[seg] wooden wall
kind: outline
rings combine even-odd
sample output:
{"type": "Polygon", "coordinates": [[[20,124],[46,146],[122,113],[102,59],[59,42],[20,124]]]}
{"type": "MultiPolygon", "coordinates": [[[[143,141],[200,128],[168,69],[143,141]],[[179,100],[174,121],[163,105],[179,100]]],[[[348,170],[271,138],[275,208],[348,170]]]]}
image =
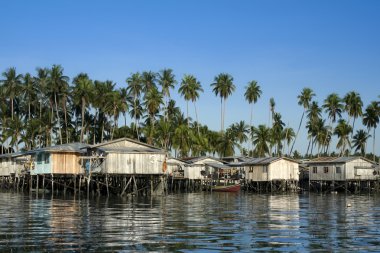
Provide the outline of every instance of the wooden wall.
{"type": "Polygon", "coordinates": [[[82,167],[81,166],[79,156],[81,156],[77,153],[52,153],[51,155],[52,167],[52,173],[55,174],[82,174],[84,171],[82,167]]]}
{"type": "Polygon", "coordinates": [[[151,153],[108,153],[106,157],[105,161],[102,165],[102,173],[117,174],[163,174],[163,163],[165,159],[165,154],[155,153],[157,154],[151,153]]]}

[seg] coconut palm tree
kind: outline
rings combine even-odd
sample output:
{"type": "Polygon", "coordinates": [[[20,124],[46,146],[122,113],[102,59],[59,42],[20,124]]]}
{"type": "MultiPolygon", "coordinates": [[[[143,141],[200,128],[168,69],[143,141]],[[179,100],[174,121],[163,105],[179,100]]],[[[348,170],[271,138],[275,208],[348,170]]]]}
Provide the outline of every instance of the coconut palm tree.
{"type": "Polygon", "coordinates": [[[6,79],[2,80],[1,79],[1,84],[3,87],[3,91],[6,96],[10,99],[11,107],[11,118],[13,121],[14,117],[14,101],[15,99],[18,95],[22,84],[22,80],[23,76],[21,74],[17,74],[16,72],[16,68],[12,67],[8,69],[4,73],[3,71],[2,76],[6,79]]]}
{"type": "Polygon", "coordinates": [[[328,115],[329,120],[330,118],[330,122],[329,127],[330,131],[333,131],[333,123],[335,123],[338,117],[340,120],[344,107],[341,98],[336,93],[332,93],[331,95],[330,93],[324,101],[324,103],[322,106],[325,110],[325,111],[328,115]]]}
{"type": "Polygon", "coordinates": [[[142,106],[141,105],[139,98],[140,100],[141,93],[143,88],[142,83],[142,78],[139,72],[135,72],[137,73],[134,73],[126,80],[127,84],[127,90],[129,93],[133,98],[133,106],[132,110],[134,114],[130,115],[135,121],[136,133],[139,140],[138,127],[138,120],[141,118],[142,114],[136,115],[140,112],[142,112],[141,107],[139,109],[138,105],[142,106]]]}
{"type": "Polygon", "coordinates": [[[348,124],[347,123],[344,119],[340,119],[334,131],[334,133],[339,139],[338,138],[337,148],[341,148],[341,152],[340,155],[343,156],[346,150],[346,145],[351,146],[350,139],[349,137],[352,131],[352,127],[348,124]]]}
{"type": "Polygon", "coordinates": [[[285,151],[285,146],[287,146],[287,152],[290,156],[291,153],[289,152],[290,148],[290,145],[294,139],[296,135],[292,127],[287,127],[283,129],[282,135],[282,139],[284,143],[283,146],[283,150],[282,152],[284,155],[285,151]]]}
{"type": "MultiPolygon", "coordinates": [[[[196,116],[196,120],[198,123],[198,115],[196,105],[196,101],[199,97],[200,96],[200,92],[203,92],[203,88],[201,86],[200,82],[192,75],[184,75],[183,80],[182,78],[180,89],[179,87],[179,92],[181,96],[183,96],[187,103],[187,119],[188,117],[188,101],[192,101],[193,102],[196,116]]],[[[189,124],[189,119],[188,121],[188,126],[189,124]]],[[[198,128],[198,132],[199,134],[199,130],[198,128]]]]}
{"type": "Polygon", "coordinates": [[[360,94],[354,91],[350,91],[352,92],[347,93],[343,99],[344,103],[344,108],[347,113],[349,117],[348,120],[348,125],[350,122],[350,118],[353,117],[352,129],[354,129],[356,117],[357,118],[361,116],[362,116],[362,109],[363,103],[361,99],[360,94]]]}
{"type": "Polygon", "coordinates": [[[26,73],[23,78],[23,82],[20,88],[21,93],[24,101],[26,102],[28,109],[27,108],[28,114],[28,120],[32,119],[31,118],[31,107],[34,106],[37,101],[37,94],[38,92],[37,87],[35,84],[34,78],[28,73],[26,73]]]}
{"type": "Polygon", "coordinates": [[[127,88],[120,88],[119,90],[121,102],[120,100],[120,110],[123,115],[124,121],[124,127],[127,127],[126,118],[126,113],[127,113],[129,108],[129,104],[131,104],[132,99],[127,90],[127,88]]]}
{"type": "Polygon", "coordinates": [[[270,151],[269,149],[269,145],[271,137],[271,132],[270,128],[269,128],[264,125],[259,125],[258,128],[253,128],[252,133],[252,139],[255,146],[255,147],[254,151],[256,155],[260,157],[264,157],[265,155],[269,155],[270,151]]]}
{"type": "Polygon", "coordinates": [[[93,95],[94,89],[94,85],[92,81],[88,76],[86,73],[79,73],[73,80],[73,84],[75,85],[72,89],[73,100],[74,104],[82,106],[81,107],[81,125],[80,138],[80,142],[83,142],[84,138],[85,112],[86,109],[89,105],[93,95]]]}
{"type": "Polygon", "coordinates": [[[373,101],[370,105],[368,105],[363,115],[363,125],[365,125],[367,127],[368,131],[369,132],[372,127],[373,130],[373,159],[375,162],[375,143],[376,139],[375,138],[376,128],[379,122],[380,112],[379,106],[377,102],[373,101]]]}
{"type": "Polygon", "coordinates": [[[290,151],[289,156],[293,151],[293,149],[300,130],[303,120],[305,113],[309,108],[310,107],[310,103],[315,94],[312,89],[305,87],[301,92],[301,94],[297,96],[298,100],[298,105],[302,106],[304,110],[303,111],[299,125],[291,148],[290,151]]]}
{"type": "Polygon", "coordinates": [[[279,113],[274,113],[273,120],[273,125],[271,130],[272,134],[272,139],[273,143],[275,146],[275,154],[276,152],[279,157],[281,155],[283,135],[283,130],[285,125],[281,118],[281,114],[279,113]]]}
{"type": "Polygon", "coordinates": [[[161,86],[162,87],[161,92],[163,95],[165,103],[165,109],[164,107],[165,115],[164,113],[166,122],[168,117],[167,112],[167,107],[168,101],[170,97],[170,89],[174,89],[175,85],[178,82],[175,80],[175,76],[172,69],[164,69],[160,71],[158,75],[158,82],[161,86]]]}
{"type": "Polygon", "coordinates": [[[366,146],[368,138],[369,138],[372,136],[365,131],[361,129],[359,130],[357,130],[355,135],[353,137],[353,148],[355,148],[355,152],[358,152],[356,151],[360,150],[362,156],[364,157],[366,152],[366,146]]]}
{"type": "Polygon", "coordinates": [[[310,104],[308,111],[307,109],[307,113],[308,123],[307,121],[308,137],[309,141],[308,146],[306,153],[306,157],[308,155],[311,144],[314,143],[314,136],[315,138],[317,132],[315,126],[315,125],[319,120],[321,117],[321,115],[322,109],[319,107],[318,102],[314,101],[310,104]]]}
{"type": "Polygon", "coordinates": [[[214,81],[215,82],[211,84],[212,90],[215,94],[217,96],[219,95],[221,99],[221,130],[223,133],[224,129],[224,124],[225,108],[226,100],[235,90],[235,85],[233,82],[233,77],[230,75],[226,73],[222,73],[217,76],[215,76],[214,81]]]}
{"type": "Polygon", "coordinates": [[[274,120],[275,108],[275,101],[273,97],[271,97],[269,101],[270,118],[270,125],[273,125],[274,120]]]}
{"type": "Polygon", "coordinates": [[[149,119],[150,131],[148,137],[147,135],[147,140],[148,144],[152,144],[153,142],[154,131],[155,119],[155,115],[158,113],[163,102],[163,98],[162,93],[159,92],[157,88],[151,87],[147,92],[144,97],[145,101],[144,104],[148,113],[149,119]]]}
{"type": "Polygon", "coordinates": [[[141,87],[143,87],[142,91],[146,93],[147,92],[151,89],[156,88],[157,88],[156,81],[157,83],[157,74],[151,71],[144,71],[141,76],[141,82],[143,86],[141,87]]]}
{"type": "Polygon", "coordinates": [[[251,106],[250,123],[250,127],[252,127],[253,115],[253,106],[257,101],[260,97],[262,93],[261,89],[257,82],[253,80],[252,82],[251,80],[245,88],[246,89],[245,94],[244,93],[245,98],[251,106]]]}
{"type": "Polygon", "coordinates": [[[54,103],[56,112],[56,116],[58,124],[58,132],[61,145],[63,143],[62,138],[60,119],[58,107],[58,102],[60,95],[64,93],[68,88],[69,77],[63,75],[63,68],[59,65],[53,65],[49,72],[48,84],[49,90],[54,99],[54,103]]]}
{"type": "Polygon", "coordinates": [[[235,147],[238,146],[238,141],[235,135],[234,131],[235,130],[231,128],[227,128],[226,132],[222,134],[220,134],[218,139],[217,141],[218,143],[216,148],[217,148],[220,157],[222,157],[233,156],[234,154],[235,147]]]}

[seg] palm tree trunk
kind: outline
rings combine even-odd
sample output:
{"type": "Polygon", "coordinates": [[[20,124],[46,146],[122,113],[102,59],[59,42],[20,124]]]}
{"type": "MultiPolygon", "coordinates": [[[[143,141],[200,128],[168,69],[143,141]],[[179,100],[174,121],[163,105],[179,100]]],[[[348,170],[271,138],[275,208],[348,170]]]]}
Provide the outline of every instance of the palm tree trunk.
{"type": "Polygon", "coordinates": [[[194,101],[195,114],[196,114],[197,128],[198,136],[200,131],[199,129],[199,125],[198,116],[196,104],[194,101]]]}
{"type": "Polygon", "coordinates": [[[11,118],[13,121],[14,117],[14,100],[12,96],[11,101],[11,118]]]}
{"type": "Polygon", "coordinates": [[[290,151],[289,155],[291,155],[292,152],[297,138],[301,127],[305,112],[305,108],[302,114],[300,122],[298,128],[296,135],[291,148],[290,151]]]}
{"type": "Polygon", "coordinates": [[[223,99],[221,96],[221,132],[223,132],[223,99]]]}
{"type": "Polygon", "coordinates": [[[58,131],[60,140],[60,144],[64,143],[63,142],[62,139],[61,128],[59,115],[58,110],[57,100],[56,93],[54,94],[55,104],[56,113],[58,124],[58,131]]]}
{"type": "Polygon", "coordinates": [[[374,127],[373,130],[373,161],[376,162],[375,147],[375,142],[376,138],[375,140],[376,127],[374,127]]]}
{"type": "Polygon", "coordinates": [[[225,114],[226,102],[226,98],[224,98],[223,103],[223,121],[222,130],[224,133],[225,125],[225,114]]]}
{"type": "Polygon", "coordinates": [[[83,143],[84,135],[84,122],[85,106],[85,101],[83,97],[82,96],[82,101],[81,116],[81,129],[80,138],[80,142],[83,143]]]}

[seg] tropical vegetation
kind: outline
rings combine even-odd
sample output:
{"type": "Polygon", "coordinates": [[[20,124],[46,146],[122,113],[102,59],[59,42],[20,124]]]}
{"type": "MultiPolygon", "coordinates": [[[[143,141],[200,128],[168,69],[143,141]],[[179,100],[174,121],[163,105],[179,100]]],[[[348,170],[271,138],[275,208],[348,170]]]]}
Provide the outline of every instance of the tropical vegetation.
{"type": "Polygon", "coordinates": [[[225,111],[227,99],[234,93],[237,84],[229,73],[219,73],[211,84],[202,84],[194,75],[186,74],[178,80],[172,69],[164,69],[158,72],[148,71],[132,73],[126,77],[125,83],[117,84],[110,80],[94,80],[86,73],[80,73],[71,78],[65,75],[63,67],[59,65],[54,65],[48,68],[37,68],[35,73],[18,73],[16,68],[12,67],[2,72],[0,79],[0,137],[1,153],[13,152],[72,142],[80,142],[92,144],[123,137],[133,138],[163,148],[178,157],[209,155],[222,157],[237,155],[258,156],[285,155],[296,158],[305,157],[337,155],[365,155],[375,159],[376,130],[379,123],[380,111],[379,99],[364,107],[359,93],[351,91],[341,97],[335,93],[329,94],[320,106],[315,99],[316,95],[311,88],[305,87],[298,96],[298,104],[303,110],[296,131],[284,123],[282,115],[276,110],[274,97],[269,100],[269,121],[267,125],[253,121],[253,106],[262,96],[262,90],[258,81],[250,80],[245,88],[244,98],[251,109],[248,125],[244,120],[225,126],[225,111]],[[210,87],[215,95],[220,98],[220,131],[212,130],[199,119],[196,103],[202,95],[205,86],[210,87]],[[307,131],[308,145],[305,155],[294,149],[303,125],[307,131]],[[186,101],[185,113],[170,95],[176,91],[186,101]],[[360,119],[366,129],[357,129],[355,123],[360,119]],[[190,101],[194,106],[194,114],[190,114],[188,106],[190,101]],[[367,153],[369,140],[372,140],[372,154],[367,153]],[[331,146],[336,142],[336,148],[331,146]]]}

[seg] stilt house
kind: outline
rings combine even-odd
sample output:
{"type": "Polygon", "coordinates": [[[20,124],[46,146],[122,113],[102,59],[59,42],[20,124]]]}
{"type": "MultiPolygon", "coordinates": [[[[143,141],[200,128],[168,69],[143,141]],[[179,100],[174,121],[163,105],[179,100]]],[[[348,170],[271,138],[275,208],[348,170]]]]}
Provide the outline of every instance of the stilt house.
{"type": "Polygon", "coordinates": [[[27,171],[27,169],[24,165],[29,158],[30,156],[28,155],[24,152],[18,152],[14,153],[11,153],[0,155],[0,176],[17,176],[27,171]]]}
{"type": "Polygon", "coordinates": [[[249,182],[263,182],[287,180],[292,181],[299,181],[299,165],[297,161],[284,157],[266,157],[264,158],[254,158],[249,161],[244,163],[245,179],[249,182]]]}
{"type": "Polygon", "coordinates": [[[379,177],[378,169],[376,169],[376,163],[362,157],[320,157],[306,162],[309,168],[309,181],[348,181],[377,180],[379,177]]]}
{"type": "Polygon", "coordinates": [[[163,150],[147,144],[128,138],[124,138],[89,146],[87,155],[82,159],[85,159],[86,167],[91,169],[92,173],[118,174],[131,175],[158,175],[166,173],[167,168],[166,159],[166,152],[163,150]]]}
{"type": "Polygon", "coordinates": [[[185,177],[185,167],[186,163],[183,161],[177,158],[168,158],[167,161],[167,169],[166,173],[170,176],[176,179],[184,179],[185,177]]]}
{"type": "Polygon", "coordinates": [[[192,179],[199,179],[212,178],[216,179],[218,178],[218,174],[220,169],[226,169],[230,167],[226,165],[221,161],[217,159],[210,157],[203,156],[205,157],[200,157],[188,159],[184,160],[188,163],[185,166],[185,178],[192,179]]]}
{"type": "Polygon", "coordinates": [[[80,156],[85,152],[85,148],[89,145],[80,143],[72,143],[70,144],[66,144],[54,146],[47,147],[35,150],[29,152],[32,156],[34,163],[34,168],[32,167],[30,174],[33,175],[54,174],[61,175],[75,175],[84,173],[83,167],[81,163],[80,156]]]}

